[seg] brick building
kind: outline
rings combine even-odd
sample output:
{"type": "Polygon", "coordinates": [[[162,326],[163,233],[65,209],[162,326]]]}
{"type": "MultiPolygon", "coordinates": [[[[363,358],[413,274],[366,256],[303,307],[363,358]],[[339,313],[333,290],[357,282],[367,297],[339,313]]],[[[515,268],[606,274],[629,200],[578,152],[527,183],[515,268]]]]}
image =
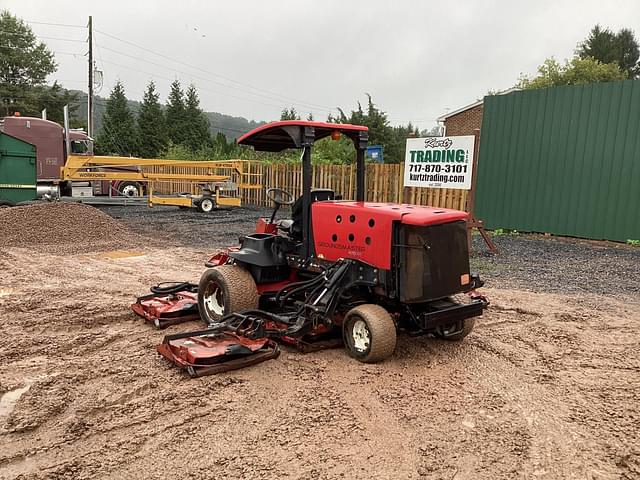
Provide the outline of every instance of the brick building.
{"type": "MultiPolygon", "coordinates": [[[[444,133],[445,136],[454,136],[473,135],[475,129],[481,129],[483,113],[483,99],[475,102],[450,112],[436,119],[439,123],[443,123],[445,128],[444,133]]],[[[504,95],[518,89],[512,88],[505,91],[497,93],[497,95],[504,95]]]]}
{"type": "Polygon", "coordinates": [[[452,136],[473,135],[474,129],[481,129],[483,110],[483,101],[481,100],[472,104],[444,115],[438,118],[438,122],[443,122],[445,127],[444,136],[452,136]]]}

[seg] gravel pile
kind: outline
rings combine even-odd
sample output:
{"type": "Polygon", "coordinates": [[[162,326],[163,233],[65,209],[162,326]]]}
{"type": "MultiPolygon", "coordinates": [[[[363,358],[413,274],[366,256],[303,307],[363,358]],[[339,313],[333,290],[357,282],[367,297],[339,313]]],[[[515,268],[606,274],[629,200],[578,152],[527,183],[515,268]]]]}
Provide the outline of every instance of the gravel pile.
{"type": "Polygon", "coordinates": [[[0,247],[11,247],[28,248],[43,252],[59,254],[68,254],[128,248],[140,244],[140,237],[115,219],[93,207],[81,204],[59,202],[55,203],[39,203],[20,207],[0,209],[0,247]]]}

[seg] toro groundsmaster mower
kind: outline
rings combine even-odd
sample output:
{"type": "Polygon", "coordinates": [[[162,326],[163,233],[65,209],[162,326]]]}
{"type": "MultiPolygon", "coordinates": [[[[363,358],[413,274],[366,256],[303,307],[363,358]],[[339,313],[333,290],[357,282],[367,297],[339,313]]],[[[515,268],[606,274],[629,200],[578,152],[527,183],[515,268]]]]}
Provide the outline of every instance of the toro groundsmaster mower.
{"type": "MultiPolygon", "coordinates": [[[[364,126],[306,121],[280,121],[256,128],[238,139],[238,143],[252,146],[257,150],[275,152],[293,148],[302,149],[303,195],[297,199],[280,188],[268,189],[267,196],[275,203],[271,218],[259,218],[255,232],[242,237],[239,246],[225,249],[210,259],[197,287],[197,311],[208,327],[200,331],[166,336],[157,351],[193,376],[197,376],[235,369],[278,356],[280,342],[307,350],[343,344],[350,355],[363,362],[378,362],[393,354],[398,330],[414,335],[433,334],[444,339],[459,340],[471,333],[476,317],[482,314],[487,301],[474,290],[483,285],[479,277],[470,273],[465,212],[413,205],[365,202],[365,152],[369,132],[364,126]],[[332,190],[312,190],[311,149],[315,141],[330,136],[336,140],[342,135],[352,139],[356,152],[356,201],[338,200],[332,190]],[[291,205],[291,219],[276,219],[278,210],[285,205],[291,205]]],[[[181,315],[194,315],[196,286],[179,285],[142,298],[134,306],[137,312],[154,321],[172,323],[181,315]],[[159,318],[168,311],[168,318],[159,318]]]]}

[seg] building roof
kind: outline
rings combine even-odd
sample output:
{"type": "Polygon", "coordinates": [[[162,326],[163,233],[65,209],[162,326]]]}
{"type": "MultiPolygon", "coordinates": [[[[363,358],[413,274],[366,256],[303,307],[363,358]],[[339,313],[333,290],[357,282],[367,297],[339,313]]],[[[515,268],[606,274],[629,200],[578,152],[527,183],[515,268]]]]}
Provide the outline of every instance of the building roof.
{"type": "MultiPolygon", "coordinates": [[[[478,106],[483,104],[484,98],[457,109],[449,112],[441,116],[436,119],[438,122],[442,122],[451,117],[478,106]]],[[[514,87],[511,88],[500,92],[495,93],[495,95],[504,95],[521,89],[514,87]]]]}

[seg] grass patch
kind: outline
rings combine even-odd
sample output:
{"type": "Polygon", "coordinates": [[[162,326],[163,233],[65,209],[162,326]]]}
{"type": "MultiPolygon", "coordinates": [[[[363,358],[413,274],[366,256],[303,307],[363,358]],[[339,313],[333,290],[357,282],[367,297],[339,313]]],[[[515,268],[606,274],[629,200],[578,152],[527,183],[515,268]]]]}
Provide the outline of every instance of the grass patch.
{"type": "Polygon", "coordinates": [[[492,231],[492,235],[495,237],[510,235],[511,236],[518,236],[519,232],[516,230],[512,230],[499,228],[492,231]]]}

